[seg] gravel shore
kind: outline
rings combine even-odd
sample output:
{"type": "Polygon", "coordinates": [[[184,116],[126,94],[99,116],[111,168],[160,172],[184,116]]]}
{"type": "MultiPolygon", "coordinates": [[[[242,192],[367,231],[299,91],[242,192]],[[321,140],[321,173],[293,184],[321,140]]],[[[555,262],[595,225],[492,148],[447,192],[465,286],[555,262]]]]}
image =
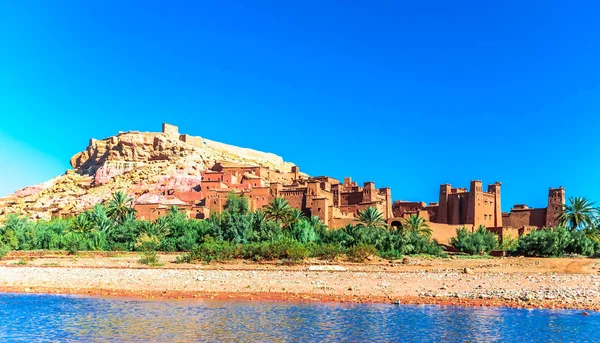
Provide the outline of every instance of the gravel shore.
{"type": "Polygon", "coordinates": [[[162,256],[166,263],[164,267],[148,268],[136,262],[136,255],[115,258],[105,257],[76,258],[46,257],[29,262],[4,261],[0,266],[0,291],[9,292],[63,293],[137,297],[273,299],[280,300],[452,304],[456,305],[566,308],[600,310],[600,275],[597,262],[589,259],[498,259],[473,261],[412,259],[409,263],[399,264],[392,263],[315,265],[309,264],[290,266],[271,264],[250,264],[243,262],[208,265],[178,265],[170,263],[171,256],[162,256]]]}

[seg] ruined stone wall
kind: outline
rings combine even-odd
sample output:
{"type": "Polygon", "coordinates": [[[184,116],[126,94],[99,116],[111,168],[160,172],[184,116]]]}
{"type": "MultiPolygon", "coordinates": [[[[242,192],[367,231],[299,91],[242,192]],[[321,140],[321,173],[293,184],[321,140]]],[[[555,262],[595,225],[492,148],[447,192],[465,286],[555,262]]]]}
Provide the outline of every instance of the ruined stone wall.
{"type": "Polygon", "coordinates": [[[193,146],[201,148],[203,147],[203,138],[201,137],[195,136],[191,136],[187,134],[181,134],[179,137],[180,141],[184,142],[193,146]]]}
{"type": "Polygon", "coordinates": [[[164,123],[162,125],[162,133],[164,133],[171,136],[175,136],[179,137],[179,134],[178,127],[170,124],[164,123]]]}

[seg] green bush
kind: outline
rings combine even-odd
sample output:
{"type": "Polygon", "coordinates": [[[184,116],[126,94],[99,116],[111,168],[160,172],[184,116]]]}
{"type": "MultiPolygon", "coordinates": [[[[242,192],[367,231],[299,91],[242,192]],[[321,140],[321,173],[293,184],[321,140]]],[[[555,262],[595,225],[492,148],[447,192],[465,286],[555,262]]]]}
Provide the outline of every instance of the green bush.
{"type": "Polygon", "coordinates": [[[562,227],[551,229],[535,230],[524,236],[519,239],[519,244],[516,252],[520,255],[528,256],[557,257],[567,254],[576,254],[588,256],[594,256],[599,252],[598,248],[598,244],[591,240],[584,232],[578,231],[572,232],[562,227]]]}
{"type": "Polygon", "coordinates": [[[317,258],[324,260],[331,261],[335,260],[339,256],[346,254],[346,249],[341,246],[341,244],[332,244],[330,243],[322,244],[311,243],[306,246],[309,252],[309,256],[317,258]]]}
{"type": "Polygon", "coordinates": [[[361,243],[352,247],[348,249],[347,256],[350,261],[355,262],[364,262],[369,256],[379,254],[375,246],[361,243]]]}
{"type": "Polygon", "coordinates": [[[200,261],[208,263],[215,261],[223,261],[232,259],[236,257],[237,250],[237,246],[230,242],[226,241],[208,241],[192,248],[188,253],[183,255],[177,259],[177,262],[181,262],[190,263],[200,261]]]}
{"type": "Polygon", "coordinates": [[[157,253],[153,250],[147,250],[142,253],[142,257],[139,261],[140,263],[152,266],[160,266],[160,265],[157,253]]]}
{"type": "Polygon", "coordinates": [[[499,249],[506,252],[510,254],[514,254],[518,249],[519,243],[519,239],[508,236],[509,237],[504,237],[501,244],[500,243],[499,249]]]}
{"type": "Polygon", "coordinates": [[[458,228],[456,231],[457,235],[450,240],[451,245],[460,251],[472,255],[486,253],[486,254],[498,247],[498,240],[496,235],[488,230],[484,226],[480,226],[475,232],[471,233],[465,228],[458,228]]]}
{"type": "Polygon", "coordinates": [[[240,257],[255,260],[274,260],[279,259],[290,260],[294,262],[298,262],[304,260],[308,255],[308,249],[300,243],[291,239],[282,239],[272,242],[251,243],[242,246],[240,257]]]}
{"type": "Polygon", "coordinates": [[[0,259],[4,257],[9,253],[10,249],[11,248],[7,245],[3,243],[0,243],[0,259]]]}

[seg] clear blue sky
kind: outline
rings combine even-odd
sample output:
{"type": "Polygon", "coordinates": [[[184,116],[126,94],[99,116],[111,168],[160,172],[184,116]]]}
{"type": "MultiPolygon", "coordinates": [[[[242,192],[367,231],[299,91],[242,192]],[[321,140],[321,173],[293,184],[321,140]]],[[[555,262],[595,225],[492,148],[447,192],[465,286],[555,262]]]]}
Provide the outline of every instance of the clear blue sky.
{"type": "Polygon", "coordinates": [[[298,164],[301,170],[313,175],[350,176],[360,182],[371,180],[378,186],[391,186],[394,199],[436,201],[440,183],[467,188],[471,179],[503,182],[503,208],[507,211],[514,202],[544,207],[549,186],[565,186],[568,194],[600,199],[598,142],[600,95],[600,6],[591,1],[502,1],[495,4],[484,1],[361,2],[347,1],[138,1],[26,1],[0,1],[0,196],[65,172],[70,156],[85,148],[90,137],[102,138],[127,130],[158,131],[163,120],[180,126],[180,131],[232,144],[272,152],[298,164]]]}

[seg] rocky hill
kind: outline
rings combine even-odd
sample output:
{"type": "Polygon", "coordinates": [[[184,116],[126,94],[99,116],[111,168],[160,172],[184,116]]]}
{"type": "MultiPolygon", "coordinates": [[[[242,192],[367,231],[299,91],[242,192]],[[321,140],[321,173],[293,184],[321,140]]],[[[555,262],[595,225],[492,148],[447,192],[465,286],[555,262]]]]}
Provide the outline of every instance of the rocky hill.
{"type": "Polygon", "coordinates": [[[287,162],[277,155],[229,145],[179,133],[177,127],[163,123],[162,132],[124,132],[101,140],[91,139],[87,148],[73,156],[70,161],[73,169],[44,183],[22,189],[9,196],[0,199],[0,218],[13,213],[30,217],[48,219],[58,213],[77,213],[105,199],[113,192],[122,191],[132,194],[144,194],[135,201],[157,201],[166,190],[171,189],[186,191],[201,184],[201,174],[217,162],[224,162],[267,167],[274,172],[269,174],[270,181],[284,181],[286,175],[294,164],[287,162]]]}

